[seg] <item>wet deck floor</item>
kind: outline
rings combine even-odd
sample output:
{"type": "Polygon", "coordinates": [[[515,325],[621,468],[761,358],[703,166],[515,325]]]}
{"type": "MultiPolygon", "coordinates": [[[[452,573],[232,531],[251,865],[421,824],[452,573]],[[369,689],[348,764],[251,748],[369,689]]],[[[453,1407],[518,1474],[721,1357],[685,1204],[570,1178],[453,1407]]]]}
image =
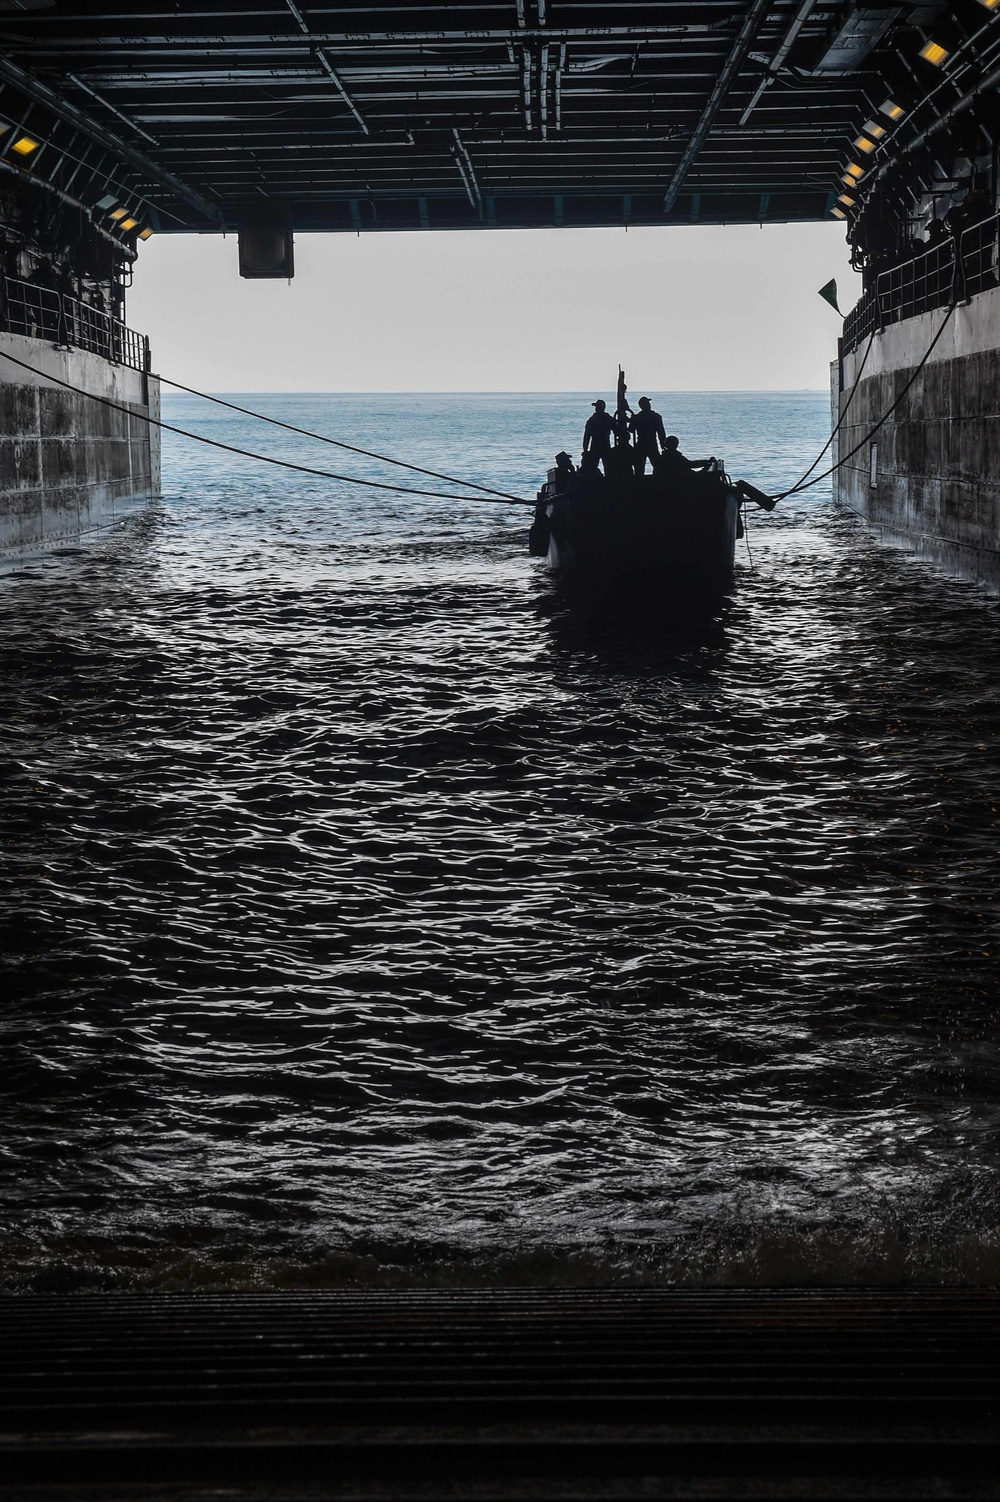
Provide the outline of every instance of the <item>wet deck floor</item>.
{"type": "Polygon", "coordinates": [[[0,1302],[5,1341],[0,1498],[219,1498],[250,1499],[644,1497],[992,1497],[1000,1493],[1000,1293],[968,1291],[462,1291],[223,1295],[6,1296],[0,1302]]]}

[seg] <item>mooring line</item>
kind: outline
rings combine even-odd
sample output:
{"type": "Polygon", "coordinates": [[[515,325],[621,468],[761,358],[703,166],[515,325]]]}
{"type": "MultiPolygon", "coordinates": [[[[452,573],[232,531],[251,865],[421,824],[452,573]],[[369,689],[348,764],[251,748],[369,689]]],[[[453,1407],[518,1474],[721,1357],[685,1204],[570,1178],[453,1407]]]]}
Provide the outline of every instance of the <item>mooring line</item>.
{"type": "Polygon", "coordinates": [[[872,349],[877,330],[873,328],[860,366],[846,403],[826,442],[810,465],[786,494],[794,493],[810,476],[832,445],[848,413],[859,388],[864,369],[872,349]]]}
{"type": "Polygon", "coordinates": [[[534,501],[500,493],[491,494],[461,495],[403,486],[323,470],[251,451],[184,429],[144,412],[137,412],[131,407],[85,390],[56,376],[41,371],[1,349],[0,355],[9,362],[75,393],[126,415],[131,418],[241,457],[246,457],[299,473],[396,493],[458,501],[510,504],[533,507],[534,501]]]}
{"type": "Polygon", "coordinates": [[[805,483],[800,483],[773,497],[774,503],[809,488],[829,477],[865,446],[887,421],[909,392],[929,358],[958,305],[958,301],[952,301],[941,324],[924,354],[915,368],[910,378],[895,400],[874,425],[854,447],[827,470],[805,483]]]}
{"type": "Polygon", "coordinates": [[[382,462],[449,483],[470,488],[492,496],[524,504],[523,499],[497,489],[435,471],[373,451],[298,426],[189,386],[159,374],[156,379],[174,388],[237,412],[284,429],[382,462]]]}
{"type": "MultiPolygon", "coordinates": [[[[77,394],[147,424],[223,451],[295,472],[394,493],[455,501],[534,506],[536,502],[388,457],[296,426],[197,390],[165,377],[155,377],[178,389],[251,417],[323,442],[456,485],[465,485],[480,492],[475,495],[464,495],[406,486],[328,471],[263,454],[196,433],[81,388],[52,374],[43,372],[1,349],[3,359],[77,394]]],[[[953,301],[933,339],[903,389],[892,404],[860,441],[831,467],[811,479],[806,478],[833,441],[860,385],[860,379],[874,340],[873,332],[848,402],[826,444],[798,482],[771,498],[775,503],[810,488],[831,476],[871,440],[898,407],[910,390],[934,349],[958,304],[953,301]]]]}

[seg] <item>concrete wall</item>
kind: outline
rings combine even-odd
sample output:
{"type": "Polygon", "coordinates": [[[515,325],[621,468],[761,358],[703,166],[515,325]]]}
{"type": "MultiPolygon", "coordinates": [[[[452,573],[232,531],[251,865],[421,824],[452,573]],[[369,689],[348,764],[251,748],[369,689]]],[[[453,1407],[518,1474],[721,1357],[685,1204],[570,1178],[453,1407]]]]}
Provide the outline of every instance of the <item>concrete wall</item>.
{"type": "MultiPolygon", "coordinates": [[[[991,289],[952,313],[929,359],[887,423],[835,473],[835,494],[866,518],[885,539],[925,556],[950,572],[985,584],[993,592],[1000,593],[1000,289],[991,289]]],[[[866,361],[867,339],[843,361],[842,384],[836,363],[833,368],[834,401],[845,416],[836,441],[835,458],[849,454],[901,394],[945,318],[946,310],[934,310],[877,333],[866,361]],[[860,372],[860,382],[848,408],[848,400],[860,372]]]]}
{"type": "Polygon", "coordinates": [[[146,503],[159,491],[159,432],[151,444],[147,412],[159,416],[159,391],[156,379],[78,350],[56,350],[46,341],[0,332],[0,557],[16,557],[112,524],[146,503]],[[53,377],[128,407],[125,414],[56,384],[53,377]],[[5,355],[27,363],[30,371],[13,364],[5,355]]]}

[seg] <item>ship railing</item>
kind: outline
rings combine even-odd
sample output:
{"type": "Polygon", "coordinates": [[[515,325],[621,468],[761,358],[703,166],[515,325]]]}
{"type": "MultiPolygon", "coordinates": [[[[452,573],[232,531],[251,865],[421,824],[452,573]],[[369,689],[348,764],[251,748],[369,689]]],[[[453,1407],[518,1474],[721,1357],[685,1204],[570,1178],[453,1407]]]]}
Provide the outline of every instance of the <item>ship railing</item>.
{"type": "Polygon", "coordinates": [[[878,327],[877,310],[877,301],[873,291],[866,291],[856,305],[845,317],[842,338],[842,350],[845,354],[852,351],[869,338],[878,327]]]}
{"type": "Polygon", "coordinates": [[[880,329],[890,324],[950,304],[956,282],[957,262],[954,242],[949,240],[914,258],[879,274],[876,282],[877,324],[880,329]]]}
{"type": "Polygon", "coordinates": [[[107,361],[143,372],[150,371],[149,340],[112,315],[79,300],[51,289],[5,276],[2,283],[3,297],[0,312],[0,325],[5,331],[47,341],[60,346],[79,349],[99,355],[107,361]]]}
{"type": "Polygon", "coordinates": [[[928,311],[948,306],[954,301],[963,302],[977,293],[1000,285],[1000,215],[993,215],[917,256],[882,272],[844,320],[843,351],[848,353],[876,332],[892,324],[928,311]]]}
{"type": "Polygon", "coordinates": [[[59,339],[61,320],[61,297],[55,290],[5,277],[3,281],[3,325],[6,331],[34,338],[55,341],[59,339]]]}
{"type": "Polygon", "coordinates": [[[962,253],[961,260],[962,285],[960,289],[967,298],[981,291],[1000,286],[1000,215],[995,215],[990,218],[965,230],[961,238],[962,253]]]}

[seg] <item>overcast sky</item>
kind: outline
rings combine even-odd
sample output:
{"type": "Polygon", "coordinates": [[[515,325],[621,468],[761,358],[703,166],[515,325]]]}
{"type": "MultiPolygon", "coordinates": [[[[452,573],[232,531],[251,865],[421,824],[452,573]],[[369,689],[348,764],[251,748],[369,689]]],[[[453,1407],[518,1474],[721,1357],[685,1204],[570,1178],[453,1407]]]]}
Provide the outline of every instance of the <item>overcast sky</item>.
{"type": "Polygon", "coordinates": [[[826,389],[841,322],[816,290],[836,276],[844,310],[859,296],[859,279],[849,269],[842,225],[833,224],[635,229],[297,235],[293,283],[239,279],[236,237],[159,235],[142,245],[127,309],[128,322],[151,336],[154,369],[209,391],[573,391],[608,388],[620,361],[634,384],[654,390],[826,389]]]}

